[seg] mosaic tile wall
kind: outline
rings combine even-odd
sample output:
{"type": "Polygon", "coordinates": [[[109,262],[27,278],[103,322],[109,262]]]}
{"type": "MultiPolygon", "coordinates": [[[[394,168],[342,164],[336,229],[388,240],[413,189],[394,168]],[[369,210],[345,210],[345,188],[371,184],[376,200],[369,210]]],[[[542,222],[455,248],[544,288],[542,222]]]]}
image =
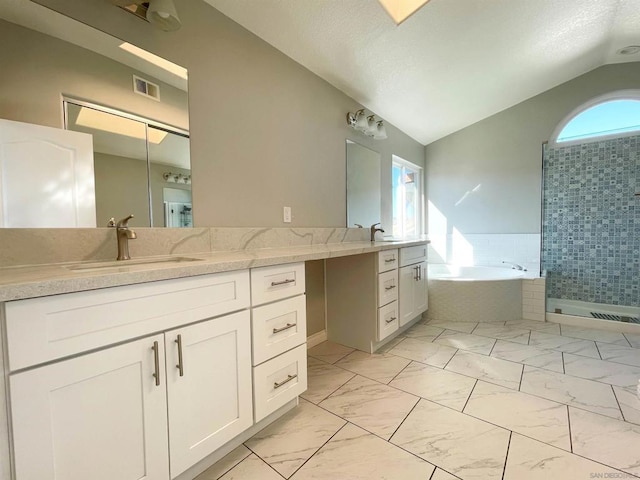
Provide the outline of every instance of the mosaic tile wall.
{"type": "Polygon", "coordinates": [[[640,306],[640,197],[634,197],[634,193],[640,191],[640,136],[629,137],[566,147],[546,149],[543,164],[544,187],[543,196],[543,239],[542,266],[547,272],[547,293],[549,297],[615,305],[640,306]]]}

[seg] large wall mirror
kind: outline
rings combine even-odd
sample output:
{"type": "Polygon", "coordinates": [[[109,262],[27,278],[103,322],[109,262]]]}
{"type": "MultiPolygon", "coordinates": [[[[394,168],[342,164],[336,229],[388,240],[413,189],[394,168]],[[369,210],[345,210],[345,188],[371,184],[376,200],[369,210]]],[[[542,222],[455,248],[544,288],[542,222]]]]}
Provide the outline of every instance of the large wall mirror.
{"type": "Polygon", "coordinates": [[[189,141],[187,74],[185,69],[102,32],[27,0],[13,0],[0,3],[0,57],[3,72],[0,76],[0,225],[6,227],[70,227],[105,226],[111,217],[122,218],[133,212],[132,226],[175,227],[192,227],[191,175],[189,141]],[[78,153],[81,147],[70,142],[76,141],[90,153],[78,153]]]}
{"type": "Polygon", "coordinates": [[[347,227],[362,226],[366,228],[381,221],[381,154],[347,139],[346,144],[347,188],[347,227]]]}

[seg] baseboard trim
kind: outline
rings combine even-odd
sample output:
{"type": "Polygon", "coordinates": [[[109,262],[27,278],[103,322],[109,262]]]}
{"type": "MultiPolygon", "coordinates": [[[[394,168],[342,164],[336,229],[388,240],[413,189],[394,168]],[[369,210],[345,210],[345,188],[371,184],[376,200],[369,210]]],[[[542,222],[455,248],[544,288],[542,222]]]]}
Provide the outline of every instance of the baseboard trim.
{"type": "Polygon", "coordinates": [[[636,324],[599,319],[563,314],[552,313],[548,312],[546,315],[546,319],[548,322],[552,322],[570,326],[589,328],[625,333],[640,334],[640,324],[636,324]]]}
{"type": "Polygon", "coordinates": [[[311,335],[311,336],[307,337],[307,349],[309,349],[327,340],[327,333],[326,329],[321,331],[311,335]]]}

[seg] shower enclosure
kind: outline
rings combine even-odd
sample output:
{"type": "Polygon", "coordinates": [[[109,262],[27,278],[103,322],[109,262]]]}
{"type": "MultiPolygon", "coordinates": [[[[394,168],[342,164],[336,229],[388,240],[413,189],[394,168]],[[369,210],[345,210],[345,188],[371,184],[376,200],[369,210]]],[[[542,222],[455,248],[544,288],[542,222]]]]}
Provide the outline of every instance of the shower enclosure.
{"type": "Polygon", "coordinates": [[[548,312],[590,317],[614,321],[640,323],[640,195],[640,135],[601,140],[592,140],[569,146],[550,147],[546,144],[543,149],[542,254],[542,268],[546,275],[548,312]]]}

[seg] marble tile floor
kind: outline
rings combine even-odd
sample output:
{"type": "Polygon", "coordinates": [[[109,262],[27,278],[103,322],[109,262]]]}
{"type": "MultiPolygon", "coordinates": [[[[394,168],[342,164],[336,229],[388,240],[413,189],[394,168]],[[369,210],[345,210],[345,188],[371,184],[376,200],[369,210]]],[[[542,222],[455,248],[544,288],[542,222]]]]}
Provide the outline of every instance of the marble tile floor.
{"type": "Polygon", "coordinates": [[[640,478],[640,402],[635,389],[640,376],[640,335],[622,334],[522,320],[481,325],[473,322],[421,322],[402,334],[378,354],[370,355],[329,341],[308,350],[308,390],[301,395],[299,406],[246,442],[202,474],[197,480],[269,480],[273,479],[390,480],[491,480],[640,478]]]}

